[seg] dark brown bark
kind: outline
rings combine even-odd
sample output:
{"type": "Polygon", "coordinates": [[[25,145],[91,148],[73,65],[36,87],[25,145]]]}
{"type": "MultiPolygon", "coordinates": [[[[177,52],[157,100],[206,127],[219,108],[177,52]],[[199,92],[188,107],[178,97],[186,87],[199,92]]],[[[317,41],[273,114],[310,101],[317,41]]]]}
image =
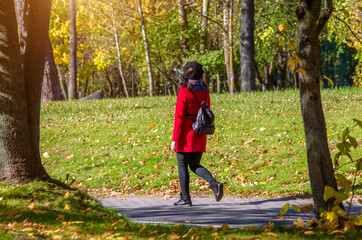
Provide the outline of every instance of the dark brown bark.
{"type": "Polygon", "coordinates": [[[109,71],[105,70],[105,78],[107,82],[108,88],[108,95],[111,99],[112,95],[112,91],[113,93],[112,87],[112,83],[108,74],[108,72],[109,71]]]}
{"type": "Polygon", "coordinates": [[[254,58],[255,54],[254,33],[255,26],[254,17],[254,0],[242,0],[241,11],[241,28],[240,43],[241,65],[241,92],[247,92],[255,90],[256,86],[255,85],[255,62],[254,58]]]}
{"type": "Polygon", "coordinates": [[[327,185],[337,189],[336,181],[334,175],[333,167],[329,150],[327,138],[326,127],[321,100],[320,85],[320,56],[319,35],[329,17],[332,12],[332,0],[326,0],[324,10],[321,12],[321,0],[309,1],[311,0],[302,0],[296,11],[299,22],[299,56],[301,60],[301,66],[306,72],[304,75],[299,73],[300,87],[300,99],[306,140],[307,156],[310,180],[314,204],[318,218],[321,209],[328,209],[333,205],[333,201],[325,202],[323,199],[325,185],[327,185]]]}
{"type": "Polygon", "coordinates": [[[50,179],[41,163],[39,149],[39,126],[41,87],[43,78],[50,12],[50,7],[51,1],[45,0],[38,0],[26,1],[22,3],[17,3],[18,7],[27,6],[26,10],[22,9],[18,12],[19,30],[20,34],[18,36],[17,20],[15,13],[15,8],[14,1],[10,0],[2,0],[0,4],[0,52],[7,57],[0,58],[0,68],[3,69],[0,75],[0,100],[0,180],[23,182],[29,181],[36,178],[43,179],[50,179]],[[21,49],[19,43],[19,37],[22,44],[21,49]]]}
{"type": "Polygon", "coordinates": [[[142,31],[143,39],[145,50],[146,60],[148,69],[149,81],[149,94],[152,98],[153,94],[153,89],[154,81],[152,67],[150,55],[150,51],[148,42],[146,26],[143,15],[142,6],[141,0],[138,0],[138,11],[140,19],[142,31]]]}
{"type": "Polygon", "coordinates": [[[68,92],[68,100],[73,100],[77,98],[77,40],[76,19],[76,0],[70,0],[70,32],[69,36],[70,42],[70,46],[69,67],[69,73],[68,92]]]}
{"type": "Polygon", "coordinates": [[[43,102],[50,101],[57,101],[62,100],[62,98],[60,90],[59,78],[56,65],[55,64],[54,58],[53,51],[50,40],[48,38],[48,42],[46,56],[45,67],[43,81],[42,92],[42,96],[41,98],[43,102]]]}

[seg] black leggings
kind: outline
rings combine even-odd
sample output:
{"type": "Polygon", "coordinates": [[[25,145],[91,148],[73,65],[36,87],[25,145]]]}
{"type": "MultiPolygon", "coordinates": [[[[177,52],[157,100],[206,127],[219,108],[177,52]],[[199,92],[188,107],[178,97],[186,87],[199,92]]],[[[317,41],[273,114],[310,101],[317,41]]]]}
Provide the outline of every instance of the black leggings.
{"type": "Polygon", "coordinates": [[[215,180],[209,171],[204,167],[200,165],[200,161],[203,153],[201,152],[178,152],[177,155],[178,167],[179,181],[181,189],[182,195],[184,197],[190,197],[189,190],[189,182],[190,178],[189,176],[188,165],[192,171],[200,177],[204,179],[211,184],[211,183],[215,181],[215,180]]]}

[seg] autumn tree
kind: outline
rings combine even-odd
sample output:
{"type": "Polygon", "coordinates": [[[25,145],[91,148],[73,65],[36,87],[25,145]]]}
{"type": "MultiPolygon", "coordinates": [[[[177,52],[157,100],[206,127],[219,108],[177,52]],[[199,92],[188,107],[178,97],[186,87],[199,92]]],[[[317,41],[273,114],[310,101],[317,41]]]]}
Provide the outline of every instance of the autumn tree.
{"type": "Polygon", "coordinates": [[[314,204],[318,214],[323,209],[327,209],[333,205],[333,201],[325,202],[323,198],[325,186],[330,186],[337,190],[337,186],[328,145],[325,120],[322,105],[320,86],[321,77],[320,70],[320,49],[319,36],[322,30],[332,13],[333,9],[332,0],[328,0],[324,1],[324,8],[321,0],[310,1],[308,0],[302,0],[297,8],[296,13],[299,23],[299,50],[298,55],[300,59],[300,66],[304,71],[299,72],[300,86],[300,99],[306,140],[307,156],[310,180],[314,204]]]}
{"type": "Polygon", "coordinates": [[[24,182],[36,179],[49,179],[49,175],[46,172],[41,162],[39,150],[39,137],[40,133],[39,129],[40,109],[41,87],[43,78],[46,49],[48,42],[48,32],[50,13],[51,1],[47,0],[30,0],[23,4],[24,2],[17,2],[18,10],[15,12],[15,5],[13,0],[2,0],[0,3],[0,51],[3,57],[0,60],[0,94],[1,98],[0,105],[0,145],[2,150],[0,152],[0,180],[15,182],[24,182]],[[20,16],[19,29],[17,22],[16,13],[20,16]]]}

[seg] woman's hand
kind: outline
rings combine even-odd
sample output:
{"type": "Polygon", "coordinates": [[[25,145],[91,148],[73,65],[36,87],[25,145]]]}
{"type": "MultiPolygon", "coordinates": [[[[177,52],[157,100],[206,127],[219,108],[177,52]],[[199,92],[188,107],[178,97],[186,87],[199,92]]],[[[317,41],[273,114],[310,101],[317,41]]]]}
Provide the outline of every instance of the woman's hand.
{"type": "Polygon", "coordinates": [[[174,152],[176,152],[176,142],[174,141],[172,141],[171,146],[171,150],[174,152]]]}

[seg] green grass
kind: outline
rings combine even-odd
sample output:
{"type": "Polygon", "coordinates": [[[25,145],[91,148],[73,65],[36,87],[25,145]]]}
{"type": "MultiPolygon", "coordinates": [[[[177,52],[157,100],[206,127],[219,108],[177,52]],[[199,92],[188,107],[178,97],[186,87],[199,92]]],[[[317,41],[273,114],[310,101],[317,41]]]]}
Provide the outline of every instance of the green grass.
{"type": "MultiPolygon", "coordinates": [[[[42,105],[41,116],[41,154],[48,153],[42,158],[46,169],[54,179],[64,179],[67,173],[76,180],[74,186],[106,194],[117,193],[147,195],[152,194],[173,195],[179,192],[176,160],[175,155],[170,149],[176,96],[163,97],[64,102],[46,103],[42,105]]],[[[301,114],[298,90],[259,92],[239,94],[213,94],[211,105],[216,117],[216,133],[208,138],[207,151],[204,155],[202,162],[218,180],[226,184],[226,195],[241,196],[249,195],[278,196],[309,196],[310,191],[303,124],[301,114]]],[[[332,158],[336,152],[336,145],[344,128],[351,127],[353,117],[362,120],[361,104],[362,88],[344,88],[322,91],[322,98],[332,158]]],[[[192,174],[191,194],[202,193],[209,193],[207,183],[192,174]]],[[[352,165],[348,165],[341,170],[346,176],[352,178],[352,165]]],[[[361,129],[356,128],[352,133],[361,145],[361,129]]],[[[361,155],[362,151],[360,146],[352,154],[355,158],[361,155]]],[[[356,193],[361,194],[362,190],[358,188],[356,193]]],[[[361,174],[357,182],[361,181],[361,174]]]]}
{"type": "MultiPolygon", "coordinates": [[[[69,190],[41,182],[33,182],[33,183],[17,186],[0,183],[0,239],[13,240],[36,239],[151,239],[333,239],[334,235],[332,233],[334,229],[320,230],[298,229],[286,227],[267,228],[247,228],[236,229],[205,227],[189,227],[182,225],[154,225],[134,224],[113,210],[104,208],[96,201],[83,192],[75,189],[69,190]]],[[[346,231],[343,236],[347,239],[357,239],[357,231],[346,231]]]]}

